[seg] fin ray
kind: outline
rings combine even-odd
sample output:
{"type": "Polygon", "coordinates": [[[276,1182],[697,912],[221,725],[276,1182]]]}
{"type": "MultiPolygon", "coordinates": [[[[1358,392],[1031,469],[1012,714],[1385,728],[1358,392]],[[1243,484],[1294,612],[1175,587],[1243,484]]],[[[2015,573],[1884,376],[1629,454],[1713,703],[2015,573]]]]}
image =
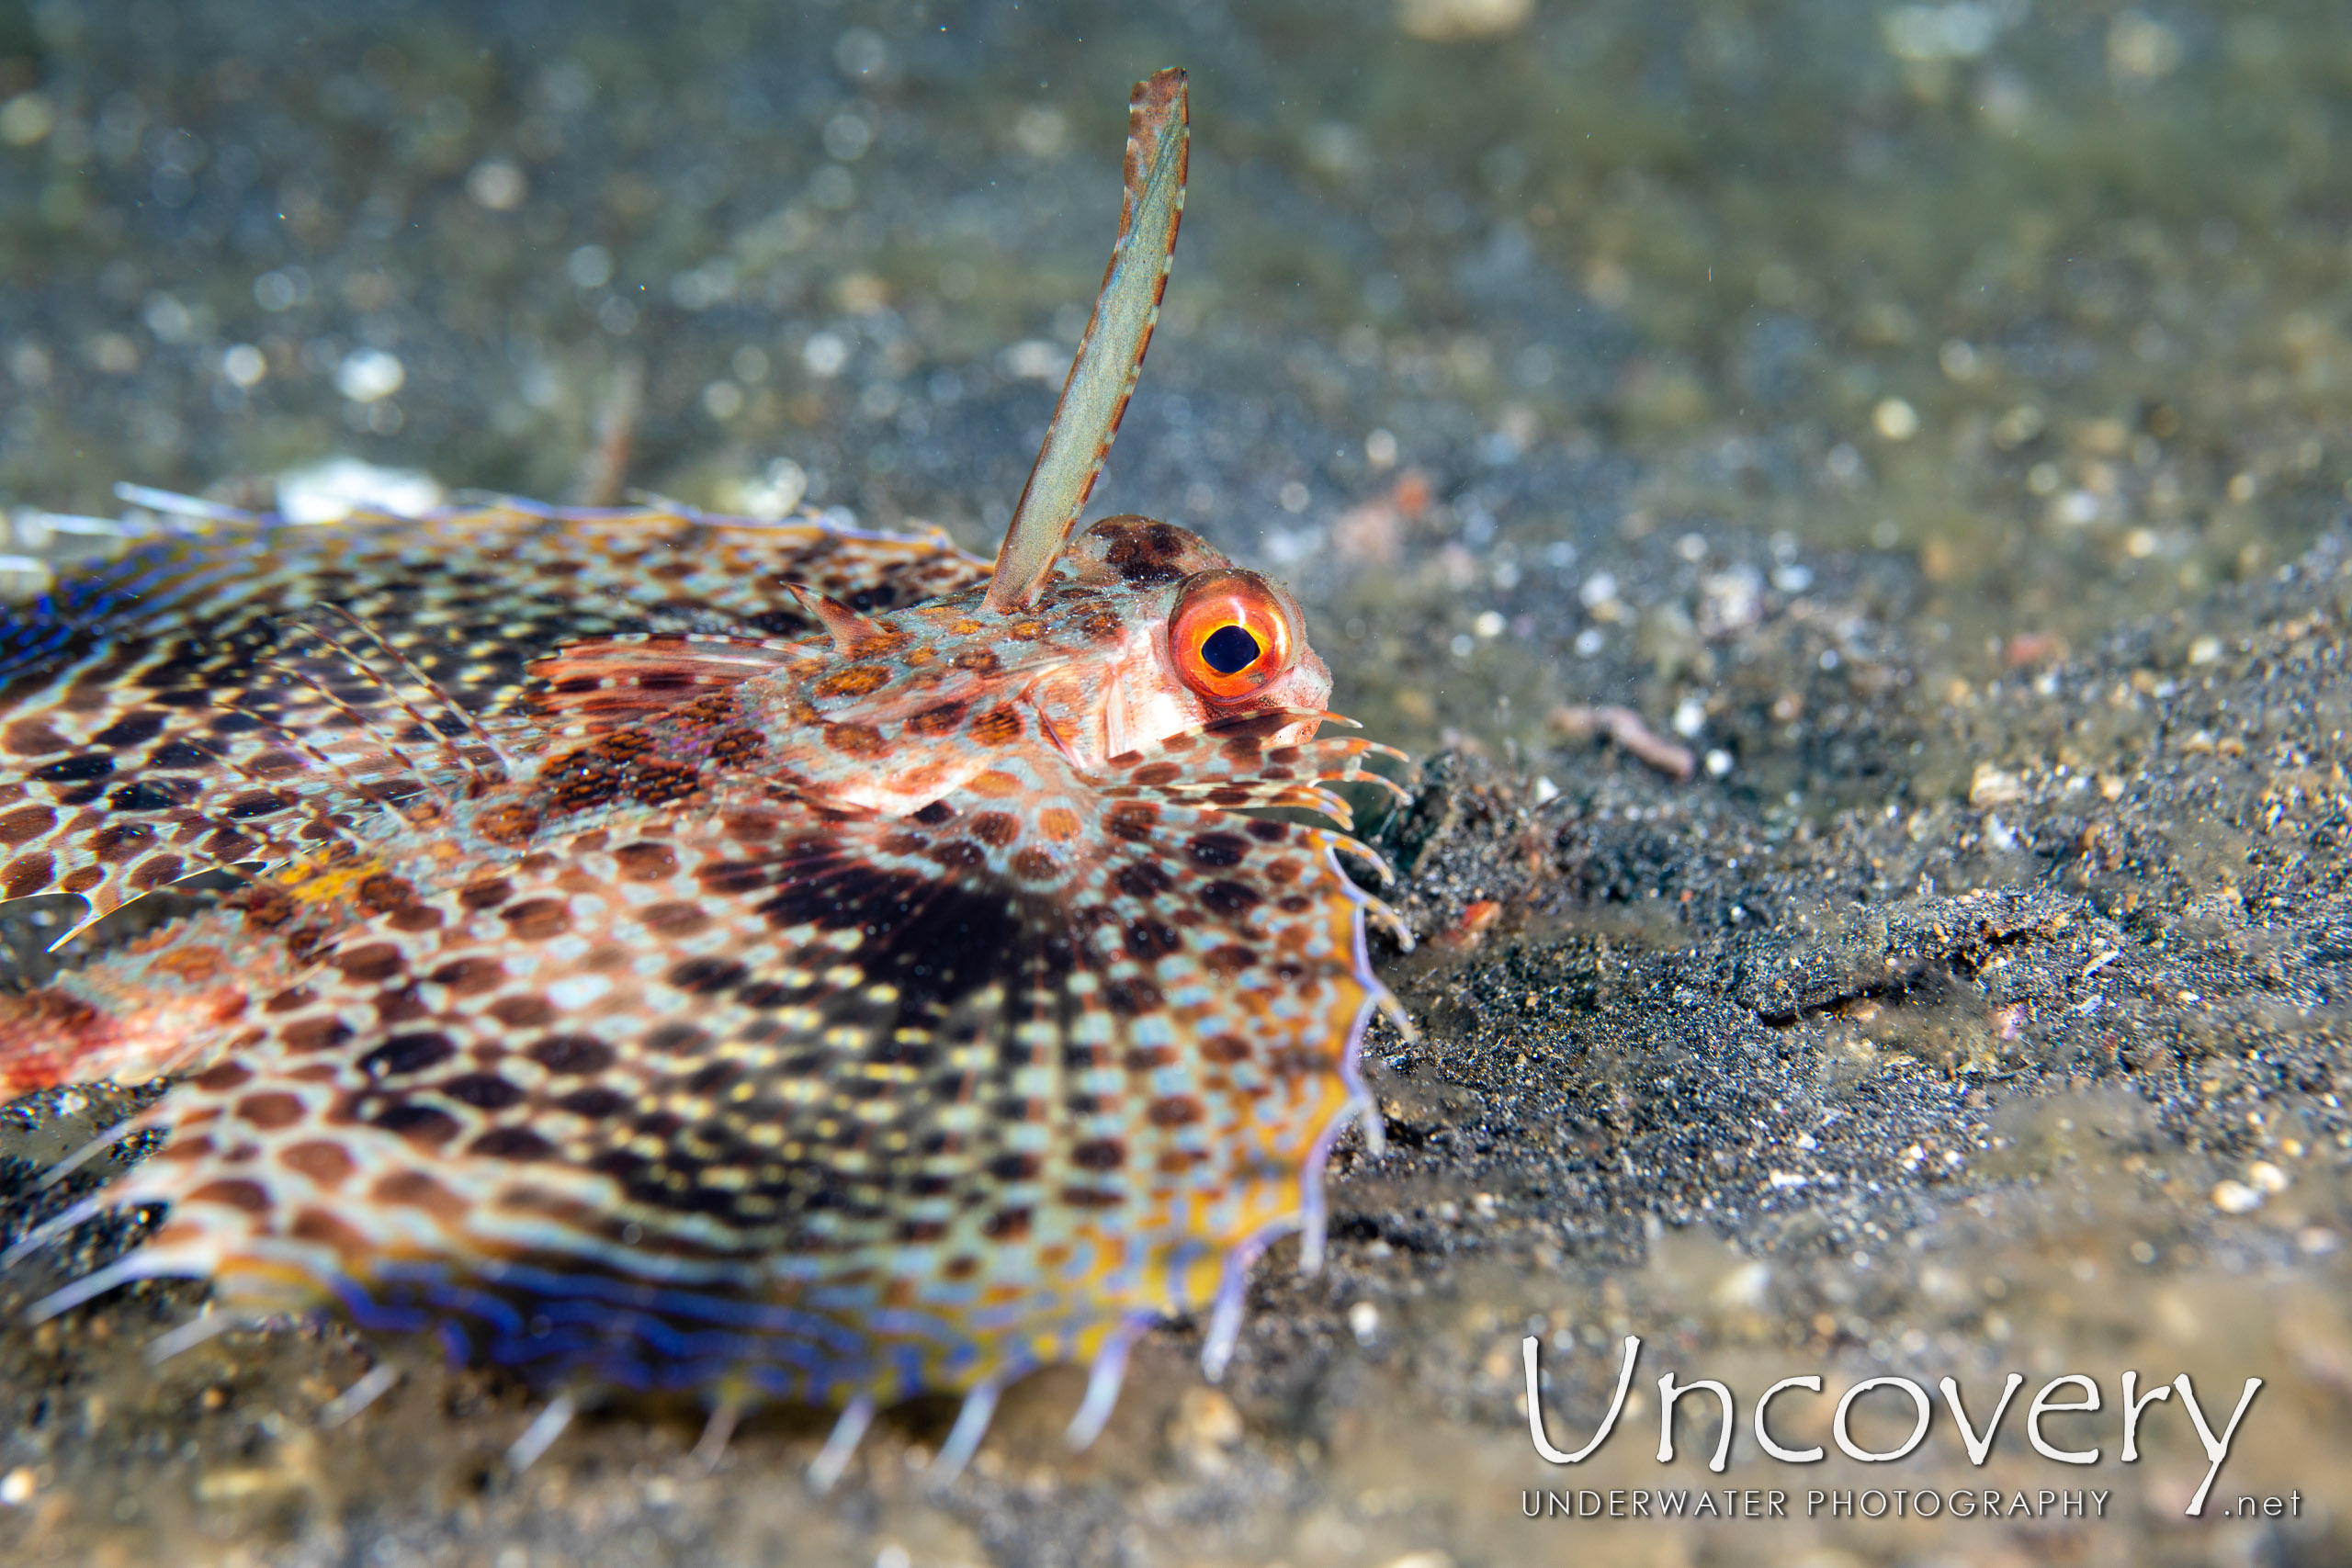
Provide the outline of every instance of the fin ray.
{"type": "Polygon", "coordinates": [[[1046,435],[998,555],[985,603],[1001,613],[1032,605],[1073,529],[1102,467],[1136,381],[1159,314],[1183,207],[1189,152],[1188,89],[1184,72],[1170,68],[1136,85],[1131,98],[1125,170],[1125,197],[1111,261],[1046,435]]]}

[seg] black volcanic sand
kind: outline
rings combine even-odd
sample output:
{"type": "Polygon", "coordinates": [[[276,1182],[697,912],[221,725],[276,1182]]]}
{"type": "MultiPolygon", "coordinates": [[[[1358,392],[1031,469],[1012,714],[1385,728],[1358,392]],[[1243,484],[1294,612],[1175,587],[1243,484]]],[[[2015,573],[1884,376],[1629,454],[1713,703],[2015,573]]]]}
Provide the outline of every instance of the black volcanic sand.
{"type": "MultiPolygon", "coordinates": [[[[250,500],[283,470],[333,455],[557,499],[578,492],[598,425],[639,384],[626,483],[718,508],[753,504],[782,478],[869,525],[933,521],[989,548],[1040,432],[1110,233],[1125,84],[1170,60],[1193,70],[1193,187],[1161,336],[1095,509],[1170,515],[1298,587],[1347,710],[1420,759],[1412,805],[1374,828],[1419,948],[1382,960],[1419,1032],[1372,1041],[1389,1145],[1339,1151],[1329,1262],[1307,1278],[1286,1243],[1261,1264],[1231,1373],[1204,1384],[1197,1323],[1148,1337],[1103,1440],[1074,1459],[1057,1437],[1083,1379],[1062,1368],[1014,1389],[968,1475],[932,1498],[921,1473],[954,1408],[929,1401],[887,1415],[830,1500],[798,1485],[824,1420],[788,1411],[752,1419],[707,1472],[688,1409],[594,1412],[519,1479],[499,1459],[536,1408],[523,1389],[322,1323],[225,1334],[151,1371],[141,1347],[200,1309],[200,1286],[149,1284],[0,1338],[0,1557],[23,1562],[1082,1563],[2331,1562],[2352,1557],[2352,1337],[2346,1291],[2346,747],[2352,178],[2340,171],[2352,52],[2337,8],[1604,5],[1170,6],[1150,24],[1099,27],[1055,6],[372,6],[362,12],[45,0],[0,13],[0,487],[15,553],[51,559],[107,546],[41,511],[119,515],[118,478],[250,500]],[[1944,1412],[1902,1462],[1781,1464],[1756,1446],[1748,1408],[1780,1377],[1956,1379],[1980,1422],[2011,1370],[2028,1380],[1982,1470],[1944,1412]],[[1526,1489],[1787,1490],[1785,1520],[1523,1519],[1526,1489]],[[1804,1517],[1804,1491],[1869,1492],[2104,1493],[2104,1517],[1804,1517]],[[2207,1466],[2177,1398],[2149,1407],[2135,1463],[2119,1460],[2122,1371],[2149,1387],[2186,1371],[2215,1422],[2264,1378],[2202,1519],[2183,1517],[2207,1466]],[[1644,1350],[1621,1429],[1575,1470],[1533,1456],[1519,1357],[1541,1339],[1554,1441],[1579,1447],[1607,1403],[1624,1335],[1644,1350]],[[1724,1382],[1742,1424],[1720,1477],[1705,1395],[1686,1404],[1673,1465],[1656,1463],[1657,1379],[1724,1382]],[[2025,1404],[2065,1372],[2096,1379],[2101,1411],[2047,1418],[2045,1439],[2102,1456],[2072,1467],[2028,1446],[2025,1404]],[[1699,764],[1681,780],[1590,734],[1589,705],[1628,706],[1699,764]],[[348,1425],[320,1415],[379,1357],[404,1380],[348,1425]],[[2242,1495],[2294,1495],[2296,1517],[2228,1518],[2242,1495]],[[1499,38],[1411,37],[1482,14],[1499,38]]],[[[141,1092],[37,1095],[0,1112],[0,1222],[11,1235],[90,1190],[38,1174],[141,1092]]],[[[0,1314],[119,1252],[147,1220],[96,1222],[0,1279],[0,1314]]],[[[57,908],[0,910],[11,974],[39,976],[57,908]]],[[[1827,1443],[1829,1397],[1775,1405],[1782,1443],[1827,1443]]],[[[1857,1408],[1856,1438],[1897,1446],[1905,1401],[1882,1393],[1857,1408]]]]}

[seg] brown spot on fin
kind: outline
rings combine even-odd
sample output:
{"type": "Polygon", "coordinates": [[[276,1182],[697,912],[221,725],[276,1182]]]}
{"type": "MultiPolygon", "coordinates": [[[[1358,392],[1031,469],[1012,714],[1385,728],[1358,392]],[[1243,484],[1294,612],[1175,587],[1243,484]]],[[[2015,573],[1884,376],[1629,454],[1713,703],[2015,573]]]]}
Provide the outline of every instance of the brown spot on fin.
{"type": "Polygon", "coordinates": [[[560,735],[598,735],[632,725],[688,701],[759,677],[804,666],[825,657],[820,648],[773,639],[695,634],[652,633],[620,635],[575,642],[529,665],[529,674],[545,684],[530,700],[537,714],[560,735]]]}

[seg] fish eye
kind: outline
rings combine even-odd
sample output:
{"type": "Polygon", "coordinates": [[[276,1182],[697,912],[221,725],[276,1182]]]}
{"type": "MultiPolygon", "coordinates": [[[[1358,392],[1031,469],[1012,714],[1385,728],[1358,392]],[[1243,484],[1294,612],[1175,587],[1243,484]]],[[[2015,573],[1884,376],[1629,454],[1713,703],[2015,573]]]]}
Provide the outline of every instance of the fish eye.
{"type": "Polygon", "coordinates": [[[1228,624],[1217,627],[1201,643],[1202,661],[1219,675],[1230,676],[1241,673],[1261,657],[1262,649],[1257,638],[1243,625],[1228,624]]]}
{"type": "Polygon", "coordinates": [[[1273,592],[1253,574],[1233,570],[1201,573],[1183,587],[1169,624],[1170,650],[1179,677],[1193,691],[1213,701],[1232,702],[1252,695],[1288,671],[1294,662],[1294,639],[1286,615],[1273,592]]]}

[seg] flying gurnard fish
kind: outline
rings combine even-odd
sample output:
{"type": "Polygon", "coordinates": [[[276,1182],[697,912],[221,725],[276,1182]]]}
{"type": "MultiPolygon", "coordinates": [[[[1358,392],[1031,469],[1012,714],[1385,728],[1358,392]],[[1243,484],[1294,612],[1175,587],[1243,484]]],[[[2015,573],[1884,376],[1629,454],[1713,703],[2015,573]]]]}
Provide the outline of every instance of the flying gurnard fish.
{"type": "Polygon", "coordinates": [[[1241,808],[1301,807],[1349,827],[1338,782],[1384,747],[1317,736],[1330,682],[1291,593],[1170,524],[1120,515],[1070,537],[1132,389],[1155,321],[1184,197],[1186,78],[1170,69],[1135,89],[1117,245],[1039,456],[992,569],[941,539],[713,517],[684,509],[558,510],[509,501],[323,529],[139,491],[182,519],[175,536],[73,577],[0,630],[0,897],[80,894],[91,919],[208,869],[243,867],[239,890],[0,1002],[0,1090],[168,1079],[158,1100],[51,1174],[152,1129],[156,1151],[18,1241],[17,1260],[105,1210],[166,1206],[139,1246],[37,1303],[45,1317],[139,1278],[209,1279],[220,1324],[333,1307],[365,1329],[437,1334],[454,1358],[515,1369],[550,1401],[513,1456],[526,1463],[582,1400],[613,1389],[688,1390],[711,1408],[716,1440],[751,1404],[805,1401],[842,1411],[811,1478],[835,1479],[877,1406],[926,1390],[965,1396],[934,1472],[950,1478],[978,1446],[1001,1388],[1039,1364],[1091,1361],[1075,1442],[1107,1420],[1132,1338],[1167,1315],[1206,1312],[1212,1376],[1233,1349],[1249,1263],[1284,1232],[1320,1256],[1326,1156],[1351,1122],[1379,1132],[1355,1055],[1385,993],[1366,961],[1366,922],[1385,912],[1340,867],[1346,835],[1241,808]]]}

